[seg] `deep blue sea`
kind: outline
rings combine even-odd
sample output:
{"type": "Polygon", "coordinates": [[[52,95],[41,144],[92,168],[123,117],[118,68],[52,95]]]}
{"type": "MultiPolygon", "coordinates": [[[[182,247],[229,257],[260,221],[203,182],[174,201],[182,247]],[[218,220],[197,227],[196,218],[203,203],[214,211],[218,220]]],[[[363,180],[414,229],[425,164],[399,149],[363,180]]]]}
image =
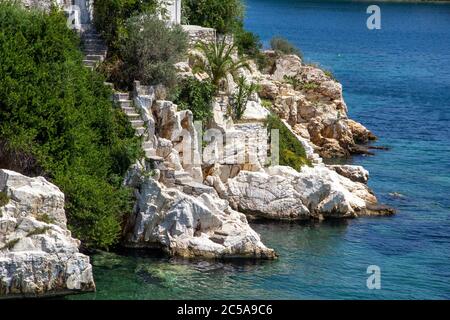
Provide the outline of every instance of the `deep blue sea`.
{"type": "Polygon", "coordinates": [[[381,201],[398,209],[398,215],[388,218],[365,218],[338,223],[308,224],[258,224],[254,226],[268,246],[275,248],[281,254],[278,262],[240,263],[187,262],[155,256],[103,254],[93,257],[98,293],[70,297],[80,299],[348,299],[450,299],[450,4],[379,3],[278,0],[247,0],[246,27],[259,35],[266,46],[273,35],[282,35],[300,47],[307,61],[316,63],[332,71],[343,85],[350,116],[370,128],[379,138],[377,144],[390,147],[390,151],[377,151],[375,157],[353,157],[349,162],[367,167],[371,174],[370,184],[381,201]],[[381,7],[382,30],[368,30],[366,26],[368,4],[377,4],[381,7]],[[381,290],[369,290],[366,285],[368,265],[378,265],[381,270],[381,290]]]}

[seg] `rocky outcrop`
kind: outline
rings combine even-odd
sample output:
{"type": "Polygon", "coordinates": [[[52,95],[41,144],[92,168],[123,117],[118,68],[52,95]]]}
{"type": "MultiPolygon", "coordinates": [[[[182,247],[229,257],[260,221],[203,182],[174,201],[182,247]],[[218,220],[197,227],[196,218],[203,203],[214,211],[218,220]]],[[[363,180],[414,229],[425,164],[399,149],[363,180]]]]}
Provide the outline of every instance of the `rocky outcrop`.
{"type": "Polygon", "coordinates": [[[304,167],[300,173],[291,168],[280,166],[268,167],[265,172],[254,172],[242,171],[234,178],[228,180],[226,194],[231,206],[235,209],[257,218],[284,220],[294,220],[338,218],[352,218],[367,215],[388,215],[394,212],[384,207],[378,206],[376,197],[365,184],[353,181],[323,166],[311,167],[304,167]]]}
{"type": "Polygon", "coordinates": [[[176,188],[167,188],[153,178],[145,174],[145,168],[137,163],[130,172],[125,183],[135,188],[135,193],[137,200],[134,212],[130,217],[125,231],[126,237],[126,246],[137,248],[161,248],[171,255],[189,258],[197,257],[216,258],[253,258],[272,259],[276,256],[274,251],[268,248],[262,243],[258,234],[250,228],[245,215],[231,209],[226,201],[219,198],[216,193],[209,194],[205,193],[195,196],[188,195],[176,188]]]}
{"type": "Polygon", "coordinates": [[[328,168],[335,171],[342,176],[343,176],[355,182],[359,182],[361,183],[368,184],[367,183],[369,179],[369,172],[361,166],[345,165],[329,165],[328,168]]]}
{"type": "Polygon", "coordinates": [[[29,178],[17,173],[6,170],[0,170],[0,193],[2,200],[0,204],[0,297],[12,297],[43,296],[95,290],[91,266],[88,257],[80,253],[78,249],[80,242],[72,237],[70,232],[67,228],[64,207],[64,194],[55,186],[51,184],[41,177],[35,178],[29,178]]]}
{"type": "Polygon", "coordinates": [[[287,121],[298,135],[310,140],[320,155],[325,158],[340,157],[346,157],[353,153],[367,153],[367,149],[359,146],[377,138],[362,125],[348,118],[347,113],[347,107],[343,98],[342,85],[333,79],[331,75],[315,66],[304,64],[299,57],[292,55],[275,56],[273,52],[267,52],[268,57],[273,60],[273,67],[264,74],[254,73],[253,77],[259,81],[261,87],[260,96],[271,101],[275,112],[283,119],[287,121]]]}

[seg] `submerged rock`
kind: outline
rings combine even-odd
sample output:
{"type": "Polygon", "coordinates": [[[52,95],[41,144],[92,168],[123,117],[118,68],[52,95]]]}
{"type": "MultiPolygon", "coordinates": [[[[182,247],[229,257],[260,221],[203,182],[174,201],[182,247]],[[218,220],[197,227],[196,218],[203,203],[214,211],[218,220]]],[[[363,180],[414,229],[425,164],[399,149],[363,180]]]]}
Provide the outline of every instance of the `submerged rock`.
{"type": "Polygon", "coordinates": [[[18,173],[6,170],[0,170],[0,192],[5,200],[0,205],[0,297],[9,296],[23,297],[32,296],[43,296],[95,290],[91,266],[88,257],[80,253],[78,249],[80,242],[72,237],[70,232],[67,228],[64,207],[64,194],[56,187],[41,177],[35,178],[29,178],[18,173]]]}
{"type": "Polygon", "coordinates": [[[228,180],[227,198],[233,208],[258,218],[282,220],[302,220],[314,218],[318,219],[335,218],[350,218],[368,215],[388,215],[394,213],[391,209],[378,205],[376,197],[365,184],[353,181],[323,166],[309,167],[303,167],[300,173],[289,167],[277,166],[268,168],[263,172],[255,172],[241,171],[235,178],[228,180]]]}

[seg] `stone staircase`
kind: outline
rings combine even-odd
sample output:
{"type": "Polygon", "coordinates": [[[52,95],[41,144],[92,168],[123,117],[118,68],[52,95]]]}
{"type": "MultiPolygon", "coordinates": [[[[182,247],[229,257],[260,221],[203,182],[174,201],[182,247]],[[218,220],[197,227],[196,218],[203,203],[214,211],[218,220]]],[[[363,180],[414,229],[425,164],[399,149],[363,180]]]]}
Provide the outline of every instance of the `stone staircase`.
{"type": "Polygon", "coordinates": [[[118,104],[121,109],[127,116],[132,126],[136,132],[136,136],[143,137],[142,147],[145,153],[146,158],[152,158],[156,157],[155,151],[151,142],[146,140],[147,132],[145,126],[145,122],[143,121],[141,116],[135,108],[132,101],[130,97],[130,93],[122,92],[115,92],[113,98],[114,101],[118,104]]]}
{"type": "Polygon", "coordinates": [[[84,55],[85,55],[83,62],[86,67],[92,70],[96,68],[99,64],[105,60],[107,53],[107,47],[102,38],[93,27],[91,27],[82,33],[81,37],[84,55]]]}
{"type": "MultiPolygon", "coordinates": [[[[195,182],[188,172],[182,171],[176,171],[168,166],[162,157],[157,156],[156,151],[152,142],[148,140],[148,133],[145,122],[142,117],[139,111],[135,108],[132,96],[129,92],[121,92],[115,91],[112,98],[126,115],[135,131],[136,136],[143,138],[142,148],[145,154],[150,169],[158,169],[161,173],[161,179],[163,183],[170,187],[174,187],[188,194],[197,196],[204,193],[212,194],[216,191],[214,189],[201,183],[195,182]]],[[[107,51],[107,47],[99,34],[91,27],[82,33],[83,51],[85,55],[83,62],[86,67],[93,70],[102,62],[106,59],[107,51]]],[[[113,83],[104,83],[107,85],[114,89],[113,83]]]]}

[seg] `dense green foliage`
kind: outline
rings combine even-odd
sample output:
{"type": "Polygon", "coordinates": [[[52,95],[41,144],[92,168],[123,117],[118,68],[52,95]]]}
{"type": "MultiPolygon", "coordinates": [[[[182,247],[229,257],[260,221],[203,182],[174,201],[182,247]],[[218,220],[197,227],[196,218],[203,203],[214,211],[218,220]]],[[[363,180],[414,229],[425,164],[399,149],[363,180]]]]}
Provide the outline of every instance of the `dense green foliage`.
{"type": "Polygon", "coordinates": [[[134,132],[125,115],[110,102],[111,90],[105,86],[103,78],[83,66],[78,36],[67,28],[63,13],[53,11],[48,15],[41,12],[29,11],[0,1],[0,142],[0,163],[8,165],[7,159],[24,157],[29,159],[20,172],[33,171],[30,164],[61,188],[66,196],[66,211],[70,229],[88,246],[107,248],[119,239],[123,214],[131,211],[131,191],[121,185],[123,175],[140,152],[140,141],[134,137],[134,132]]]}
{"type": "Polygon", "coordinates": [[[177,88],[177,92],[175,102],[178,106],[180,110],[184,110],[188,109],[192,111],[195,121],[202,121],[203,125],[206,126],[208,122],[212,117],[212,103],[215,89],[210,81],[200,81],[194,78],[190,77],[180,81],[177,88]]]}
{"type": "Polygon", "coordinates": [[[266,124],[269,134],[272,129],[279,129],[279,147],[280,165],[289,166],[293,168],[298,171],[300,171],[302,166],[311,164],[307,158],[306,153],[301,143],[279,118],[278,116],[274,115],[270,115],[267,119],[266,124]]]}
{"type": "Polygon", "coordinates": [[[117,41],[117,49],[115,55],[111,57],[101,66],[100,70],[105,74],[109,81],[113,82],[118,88],[127,89],[131,89],[134,80],[139,80],[144,85],[157,85],[162,84],[167,88],[169,92],[173,91],[177,82],[174,64],[182,60],[187,53],[188,43],[188,36],[183,30],[181,26],[174,26],[170,27],[156,16],[149,14],[139,14],[130,18],[126,21],[117,41]]]}
{"type": "Polygon", "coordinates": [[[182,19],[184,24],[192,24],[207,27],[215,28],[219,34],[233,34],[236,46],[240,54],[245,54],[256,60],[260,58],[260,50],[262,47],[262,43],[257,35],[244,29],[243,16],[244,18],[245,8],[242,0],[182,0],[182,19]]]}
{"type": "Polygon", "coordinates": [[[236,48],[235,44],[231,45],[226,43],[226,39],[224,37],[221,41],[217,41],[210,43],[205,43],[201,42],[196,45],[196,49],[201,54],[193,53],[194,65],[193,72],[206,72],[217,90],[223,88],[223,83],[226,79],[227,75],[231,74],[233,77],[237,77],[237,71],[243,68],[249,69],[248,61],[244,58],[234,59],[233,54],[236,48]]]}
{"type": "Polygon", "coordinates": [[[234,31],[234,40],[240,54],[244,54],[249,56],[253,58],[259,55],[262,48],[262,44],[259,36],[251,32],[244,29],[243,24],[239,24],[241,25],[234,31]]]}
{"type": "Polygon", "coordinates": [[[230,100],[231,113],[231,117],[235,120],[240,120],[245,113],[247,104],[249,100],[250,96],[258,90],[258,85],[252,82],[251,83],[247,83],[245,78],[246,77],[242,76],[238,78],[237,83],[238,87],[236,92],[235,92],[230,100]]]}
{"type": "Polygon", "coordinates": [[[244,7],[241,0],[183,0],[182,16],[185,18],[184,22],[190,24],[213,28],[220,34],[233,33],[242,21],[244,14],[244,7]]]}
{"type": "Polygon", "coordinates": [[[281,37],[275,37],[271,39],[270,43],[272,50],[284,54],[291,54],[296,55],[302,58],[302,52],[296,46],[291,43],[286,39],[281,37]]]}
{"type": "Polygon", "coordinates": [[[96,28],[104,37],[112,51],[119,46],[117,42],[121,33],[124,31],[126,20],[136,14],[144,12],[153,13],[157,11],[157,0],[94,0],[94,23],[96,28]]]}

